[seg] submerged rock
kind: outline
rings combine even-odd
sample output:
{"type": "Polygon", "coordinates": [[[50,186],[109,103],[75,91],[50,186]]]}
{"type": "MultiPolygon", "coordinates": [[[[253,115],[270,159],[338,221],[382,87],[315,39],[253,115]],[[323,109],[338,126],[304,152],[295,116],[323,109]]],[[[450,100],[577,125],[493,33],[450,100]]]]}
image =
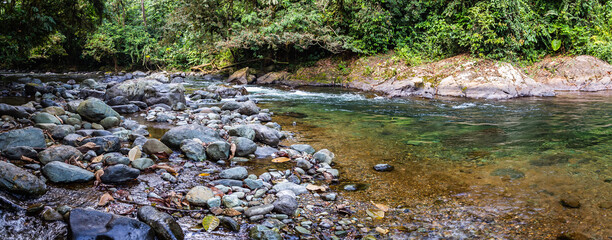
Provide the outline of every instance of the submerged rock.
{"type": "Polygon", "coordinates": [[[75,209],[70,212],[69,223],[69,236],[73,239],[77,240],[102,239],[142,240],[155,240],[155,234],[154,230],[146,224],[137,220],[130,218],[99,211],[86,209],[75,209]]]}
{"type": "Polygon", "coordinates": [[[47,190],[46,185],[42,180],[30,173],[25,170],[14,165],[8,162],[0,161],[0,189],[6,190],[13,193],[21,194],[31,196],[39,196],[45,194],[47,190]]]}
{"type": "Polygon", "coordinates": [[[282,238],[279,233],[262,225],[256,225],[249,230],[249,235],[250,239],[257,240],[281,240],[282,238]]]}
{"type": "Polygon", "coordinates": [[[137,215],[139,219],[150,226],[155,232],[157,236],[160,240],[184,240],[184,235],[183,231],[180,226],[173,217],[166,213],[158,211],[153,207],[149,206],[143,206],[138,210],[137,215]]]}
{"type": "Polygon", "coordinates": [[[394,168],[394,167],[388,164],[377,164],[373,167],[375,171],[384,172],[389,172],[393,170],[394,168]]]}
{"type": "Polygon", "coordinates": [[[512,179],[517,179],[522,178],[526,175],[524,173],[518,170],[510,168],[500,168],[491,172],[491,176],[506,176],[511,178],[512,179]]]}

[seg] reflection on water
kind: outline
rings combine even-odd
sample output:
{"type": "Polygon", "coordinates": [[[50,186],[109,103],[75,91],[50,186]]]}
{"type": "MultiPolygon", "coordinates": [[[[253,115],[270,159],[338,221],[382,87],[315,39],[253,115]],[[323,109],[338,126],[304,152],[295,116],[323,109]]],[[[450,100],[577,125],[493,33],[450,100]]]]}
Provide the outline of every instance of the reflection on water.
{"type": "MultiPolygon", "coordinates": [[[[612,156],[612,94],[608,92],[582,94],[576,93],[562,94],[555,98],[531,98],[492,102],[488,101],[447,99],[436,100],[367,98],[360,94],[336,89],[319,89],[309,92],[303,90],[288,91],[250,86],[248,91],[278,115],[274,118],[287,130],[298,132],[299,141],[309,143],[317,148],[328,148],[336,153],[342,181],[369,183],[367,190],[344,193],[354,200],[384,202],[390,205],[407,207],[412,213],[390,217],[388,221],[415,224],[416,228],[423,225],[414,222],[436,223],[441,232],[486,225],[486,231],[496,231],[500,235],[484,234],[497,237],[528,236],[538,238],[551,238],[565,232],[578,232],[600,239],[612,236],[609,205],[612,198],[612,156]],[[581,199],[582,206],[577,209],[564,208],[558,201],[567,195],[581,199]],[[375,172],[372,168],[376,163],[388,163],[395,166],[395,171],[388,173],[375,172]]],[[[468,230],[465,236],[483,236],[468,230]]],[[[454,233],[448,236],[461,236],[454,233]]]]}

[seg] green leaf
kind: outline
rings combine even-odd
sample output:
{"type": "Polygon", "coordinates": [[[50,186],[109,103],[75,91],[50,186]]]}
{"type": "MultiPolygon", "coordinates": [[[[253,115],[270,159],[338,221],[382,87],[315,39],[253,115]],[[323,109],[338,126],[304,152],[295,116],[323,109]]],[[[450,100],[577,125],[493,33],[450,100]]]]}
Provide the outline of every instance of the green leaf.
{"type": "Polygon", "coordinates": [[[557,39],[551,41],[551,46],[553,50],[553,51],[557,51],[561,46],[561,41],[557,39]]]}
{"type": "Polygon", "coordinates": [[[213,231],[215,229],[219,226],[220,220],[216,217],[212,215],[208,215],[202,220],[202,224],[205,230],[209,232],[213,231]]]}

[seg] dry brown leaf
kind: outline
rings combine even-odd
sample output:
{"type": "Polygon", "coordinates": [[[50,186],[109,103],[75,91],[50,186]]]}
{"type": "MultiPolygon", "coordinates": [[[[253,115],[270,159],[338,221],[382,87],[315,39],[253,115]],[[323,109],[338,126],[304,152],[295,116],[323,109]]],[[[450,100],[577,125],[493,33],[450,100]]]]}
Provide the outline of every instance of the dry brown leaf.
{"type": "Polygon", "coordinates": [[[223,213],[224,212],[223,209],[222,209],[219,207],[214,207],[216,208],[212,208],[210,209],[211,213],[213,213],[215,215],[219,215],[223,213]]]}
{"type": "Polygon", "coordinates": [[[230,150],[230,155],[228,159],[232,159],[234,157],[236,150],[237,147],[235,143],[231,143],[230,150]]]}
{"type": "Polygon", "coordinates": [[[96,171],[94,175],[96,180],[94,181],[94,185],[98,186],[101,182],[101,177],[104,173],[104,170],[102,169],[100,169],[96,171]]]}
{"type": "Polygon", "coordinates": [[[280,157],[278,158],[272,159],[272,162],[277,163],[281,163],[285,162],[290,161],[290,158],[284,157],[280,157]]]}
{"type": "Polygon", "coordinates": [[[232,217],[237,216],[242,214],[242,213],[232,208],[227,208],[229,209],[224,209],[223,211],[223,215],[229,216],[232,217]]]}
{"type": "Polygon", "coordinates": [[[33,159],[26,156],[23,156],[22,154],[21,159],[21,160],[31,162],[38,162],[34,160],[33,159]]]}
{"type": "Polygon", "coordinates": [[[200,176],[202,177],[209,176],[211,175],[209,173],[202,173],[197,176],[200,176]]]}
{"type": "Polygon", "coordinates": [[[367,215],[368,215],[374,219],[380,219],[384,218],[385,212],[380,210],[368,210],[370,209],[366,210],[367,215]]]}
{"type": "Polygon", "coordinates": [[[93,163],[97,163],[102,161],[104,157],[104,155],[102,154],[98,156],[97,156],[93,158],[92,158],[91,162],[93,163]]]}
{"type": "Polygon", "coordinates": [[[371,201],[370,202],[379,209],[385,212],[388,212],[389,211],[389,207],[387,205],[374,203],[375,202],[371,201]]]}
{"type": "Polygon", "coordinates": [[[376,227],[375,230],[379,233],[383,235],[386,235],[389,231],[390,230],[386,229],[380,227],[376,227]]]}
{"type": "Polygon", "coordinates": [[[172,173],[176,174],[177,172],[178,171],[173,168],[169,166],[163,165],[153,165],[152,168],[159,169],[164,169],[169,172],[172,173]]]}
{"type": "Polygon", "coordinates": [[[89,142],[79,147],[85,148],[89,148],[92,149],[96,147],[97,146],[96,144],[92,142],[89,142]]]}
{"type": "Polygon", "coordinates": [[[115,201],[115,199],[108,193],[106,193],[102,195],[99,201],[98,206],[103,206],[107,205],[110,201],[115,201]]]}
{"type": "Polygon", "coordinates": [[[139,147],[137,146],[136,146],[130,150],[128,154],[128,159],[129,157],[130,161],[134,161],[136,159],[140,158],[142,155],[142,153],[139,147]]]}
{"type": "Polygon", "coordinates": [[[322,186],[320,186],[312,184],[308,184],[306,187],[307,190],[312,191],[319,191],[323,192],[327,190],[326,187],[322,186]]]}

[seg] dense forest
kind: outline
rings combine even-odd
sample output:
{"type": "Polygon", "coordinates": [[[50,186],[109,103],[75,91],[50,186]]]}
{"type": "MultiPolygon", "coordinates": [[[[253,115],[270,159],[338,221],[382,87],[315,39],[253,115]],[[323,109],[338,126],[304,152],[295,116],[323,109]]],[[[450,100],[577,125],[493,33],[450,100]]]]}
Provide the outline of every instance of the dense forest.
{"type": "Polygon", "coordinates": [[[612,0],[494,0],[488,1],[454,0],[184,0],[5,0],[0,3],[0,67],[31,66],[41,62],[85,64],[90,67],[111,66],[126,68],[172,69],[185,70],[193,66],[216,67],[238,63],[256,64],[262,66],[307,62],[335,55],[370,55],[382,53],[391,53],[412,65],[466,53],[479,57],[518,62],[533,62],[547,55],[562,54],[589,54],[612,63],[612,0]]]}

